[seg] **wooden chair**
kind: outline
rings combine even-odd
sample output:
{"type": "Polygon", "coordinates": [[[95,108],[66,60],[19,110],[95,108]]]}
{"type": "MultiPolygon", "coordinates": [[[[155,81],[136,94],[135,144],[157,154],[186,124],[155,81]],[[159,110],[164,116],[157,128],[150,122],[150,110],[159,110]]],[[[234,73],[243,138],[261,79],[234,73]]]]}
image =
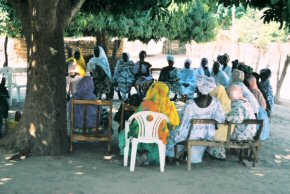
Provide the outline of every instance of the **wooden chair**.
{"type": "Polygon", "coordinates": [[[221,147],[227,149],[236,149],[240,151],[239,160],[241,163],[243,159],[246,159],[253,162],[253,167],[255,167],[255,163],[259,161],[259,157],[258,153],[261,143],[259,138],[262,131],[263,125],[263,120],[249,119],[245,120],[241,123],[219,123],[216,121],[212,119],[192,119],[190,129],[186,140],[182,142],[177,143],[175,146],[175,158],[177,155],[177,146],[180,145],[184,145],[186,149],[188,154],[187,159],[187,163],[188,171],[192,170],[191,169],[191,147],[194,146],[217,147],[221,147]],[[227,137],[226,141],[222,141],[194,140],[189,140],[193,125],[195,125],[196,124],[209,124],[218,125],[223,124],[228,126],[227,137]],[[239,141],[231,140],[231,133],[232,125],[240,125],[242,124],[252,124],[259,125],[259,127],[253,139],[254,140],[246,141],[239,141]],[[243,154],[245,149],[249,149],[247,155],[243,154]]]}
{"type": "Polygon", "coordinates": [[[127,104],[124,102],[122,102],[121,116],[120,129],[124,129],[125,127],[125,117],[124,119],[125,115],[125,112],[132,111],[136,112],[134,111],[136,111],[138,107],[133,105],[127,104]]]}
{"type": "MultiPolygon", "coordinates": [[[[71,119],[70,134],[70,153],[72,150],[72,142],[75,141],[104,141],[108,142],[108,152],[109,154],[111,150],[112,122],[112,101],[94,100],[76,100],[72,99],[71,119]],[[104,106],[110,107],[109,108],[109,119],[108,134],[106,135],[101,135],[97,133],[95,134],[87,134],[87,129],[86,125],[87,121],[86,122],[87,113],[87,109],[89,105],[104,106]],[[76,105],[82,105],[84,106],[83,111],[83,133],[81,134],[75,134],[73,133],[74,125],[74,106],[76,105]]],[[[99,118],[96,118],[96,120],[99,120],[100,116],[100,114],[99,113],[99,118]]]]}

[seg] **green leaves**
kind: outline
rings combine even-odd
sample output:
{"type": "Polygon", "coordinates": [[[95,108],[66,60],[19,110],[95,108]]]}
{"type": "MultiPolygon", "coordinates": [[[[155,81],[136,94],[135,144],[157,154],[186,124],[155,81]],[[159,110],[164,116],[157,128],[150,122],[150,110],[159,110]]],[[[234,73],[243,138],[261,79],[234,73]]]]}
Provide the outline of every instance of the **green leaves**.
{"type": "Polygon", "coordinates": [[[164,37],[173,40],[179,40],[183,42],[187,42],[193,40],[197,42],[203,42],[211,40],[215,38],[217,25],[216,20],[213,15],[209,10],[209,7],[200,1],[192,2],[181,4],[171,4],[170,0],[165,1],[161,1],[146,11],[135,11],[128,9],[123,13],[117,12],[120,14],[112,13],[109,11],[101,11],[96,14],[89,11],[78,13],[66,30],[67,35],[76,35],[81,36],[87,34],[94,36],[97,31],[107,31],[111,37],[126,38],[130,40],[134,40],[138,39],[144,42],[147,42],[151,39],[158,40],[164,37]]]}
{"type": "Polygon", "coordinates": [[[279,23],[280,23],[280,30],[284,27],[290,29],[290,1],[288,0],[218,0],[218,4],[222,4],[226,7],[231,6],[235,4],[241,5],[245,7],[249,6],[249,7],[261,10],[266,9],[266,12],[265,10],[262,18],[264,23],[268,23],[273,21],[279,23]]]}
{"type": "Polygon", "coordinates": [[[0,0],[0,34],[9,35],[7,36],[14,37],[18,37],[23,35],[20,20],[16,17],[16,13],[15,12],[10,5],[6,0],[0,0]]]}

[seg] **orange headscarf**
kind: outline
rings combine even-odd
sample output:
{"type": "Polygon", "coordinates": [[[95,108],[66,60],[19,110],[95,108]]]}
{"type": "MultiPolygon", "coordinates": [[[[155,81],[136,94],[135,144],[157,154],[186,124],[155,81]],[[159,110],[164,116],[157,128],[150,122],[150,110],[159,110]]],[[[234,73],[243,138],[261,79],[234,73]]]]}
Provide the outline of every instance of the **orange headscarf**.
{"type": "Polygon", "coordinates": [[[174,103],[170,101],[169,94],[169,88],[165,83],[161,82],[156,82],[154,83],[153,83],[147,92],[146,96],[146,100],[149,100],[155,102],[157,110],[157,111],[166,115],[167,115],[170,120],[170,123],[174,126],[178,126],[180,123],[180,121],[178,113],[176,107],[174,103]]]}
{"type": "MultiPolygon", "coordinates": [[[[176,128],[180,123],[180,119],[176,108],[174,103],[171,102],[169,96],[169,88],[165,83],[161,82],[156,82],[152,84],[147,92],[145,101],[141,104],[140,108],[142,108],[142,110],[140,109],[137,111],[148,110],[165,114],[169,118],[171,126],[172,124],[173,128],[176,128]]],[[[158,130],[159,137],[162,141],[162,142],[166,144],[167,140],[167,138],[170,136],[170,132],[165,121],[164,122],[164,123],[160,125],[159,132],[158,130]]]]}

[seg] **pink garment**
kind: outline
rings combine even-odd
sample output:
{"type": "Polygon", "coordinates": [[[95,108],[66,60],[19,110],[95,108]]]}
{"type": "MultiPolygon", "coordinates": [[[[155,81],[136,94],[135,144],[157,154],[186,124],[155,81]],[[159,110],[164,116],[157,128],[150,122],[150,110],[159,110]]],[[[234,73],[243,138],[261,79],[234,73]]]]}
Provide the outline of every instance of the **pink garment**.
{"type": "Polygon", "coordinates": [[[266,101],[263,96],[263,95],[259,89],[257,83],[256,78],[254,76],[250,76],[252,77],[248,78],[248,80],[247,80],[250,86],[250,89],[254,95],[258,102],[260,106],[264,108],[265,109],[267,108],[266,101]]]}
{"type": "Polygon", "coordinates": [[[242,88],[238,85],[232,85],[229,90],[229,96],[232,101],[237,100],[245,100],[245,98],[243,96],[243,92],[242,88]]]}

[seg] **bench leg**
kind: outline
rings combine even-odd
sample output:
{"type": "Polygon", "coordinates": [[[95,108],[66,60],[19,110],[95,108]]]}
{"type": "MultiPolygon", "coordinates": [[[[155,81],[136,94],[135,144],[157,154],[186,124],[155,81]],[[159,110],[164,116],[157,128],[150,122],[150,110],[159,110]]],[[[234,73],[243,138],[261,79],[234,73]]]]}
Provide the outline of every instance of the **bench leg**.
{"type": "Polygon", "coordinates": [[[177,153],[178,149],[176,144],[174,147],[174,158],[177,159],[177,153]]]}
{"type": "Polygon", "coordinates": [[[187,146],[187,150],[188,154],[187,159],[187,163],[188,171],[191,171],[191,166],[192,152],[191,147],[188,143],[187,146]]]}
{"type": "Polygon", "coordinates": [[[20,101],[20,87],[17,87],[17,103],[21,102],[20,101]]]}
{"type": "Polygon", "coordinates": [[[243,149],[240,149],[239,158],[239,162],[241,162],[242,164],[243,160],[243,149]]]}
{"type": "Polygon", "coordinates": [[[255,167],[255,163],[258,162],[259,158],[258,157],[258,148],[259,150],[258,146],[251,146],[251,151],[253,154],[253,167],[255,167]]]}

